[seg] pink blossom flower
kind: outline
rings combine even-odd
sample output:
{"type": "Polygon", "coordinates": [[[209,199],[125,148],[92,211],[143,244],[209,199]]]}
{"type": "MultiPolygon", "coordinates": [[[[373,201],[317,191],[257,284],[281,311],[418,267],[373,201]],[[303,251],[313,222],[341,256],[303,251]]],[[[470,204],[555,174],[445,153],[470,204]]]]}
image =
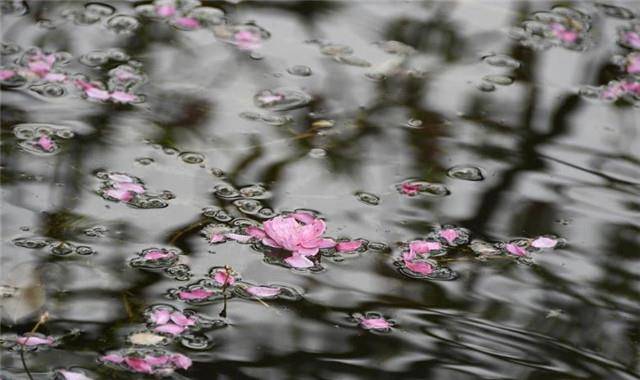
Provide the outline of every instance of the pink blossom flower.
{"type": "Polygon", "coordinates": [[[64,82],[67,78],[66,74],[60,73],[50,73],[52,72],[48,73],[42,78],[48,81],[57,82],[64,82]]]}
{"type": "Polygon", "coordinates": [[[214,294],[214,291],[202,288],[196,288],[196,289],[181,291],[178,293],[178,297],[183,300],[200,300],[205,299],[209,297],[214,294]]]}
{"type": "Polygon", "coordinates": [[[517,256],[525,256],[528,252],[523,248],[517,245],[512,243],[509,243],[505,245],[505,249],[511,254],[517,256]]]}
{"type": "Polygon", "coordinates": [[[536,248],[554,248],[558,243],[559,242],[555,239],[550,238],[542,236],[541,236],[532,241],[531,246],[535,247],[536,248]]]}
{"type": "Polygon", "coordinates": [[[46,336],[46,337],[34,335],[24,335],[22,336],[18,336],[15,341],[18,344],[30,347],[43,345],[47,346],[51,346],[55,344],[55,339],[51,336],[46,336]]]}
{"type": "Polygon", "coordinates": [[[65,370],[58,370],[57,373],[61,375],[65,380],[94,380],[83,373],[65,370]]]}
{"type": "Polygon", "coordinates": [[[168,251],[156,250],[146,251],[143,257],[146,260],[159,260],[163,259],[172,258],[176,256],[175,253],[168,251]]]}
{"type": "Polygon", "coordinates": [[[284,100],[284,95],[280,94],[264,94],[266,95],[262,95],[257,99],[263,104],[269,104],[277,102],[284,100]]]}
{"type": "Polygon", "coordinates": [[[53,66],[49,63],[43,60],[36,60],[28,63],[27,66],[30,71],[40,77],[44,77],[48,74],[52,67],[53,66]]]}
{"type": "Polygon", "coordinates": [[[155,327],[154,330],[156,332],[163,333],[167,333],[175,336],[181,334],[186,328],[185,326],[181,326],[173,323],[167,323],[155,327]]]}
{"type": "Polygon", "coordinates": [[[550,26],[553,34],[559,39],[564,42],[569,43],[575,43],[579,36],[578,32],[567,28],[563,25],[559,23],[552,23],[550,26]]]}
{"type": "Polygon", "coordinates": [[[259,298],[266,297],[273,297],[279,294],[280,294],[281,290],[280,288],[269,287],[265,286],[251,286],[245,289],[250,294],[254,296],[259,298]]]}
{"type": "Polygon", "coordinates": [[[353,240],[349,241],[342,241],[337,243],[335,247],[338,252],[352,252],[358,250],[363,244],[364,243],[360,240],[353,240]]]}
{"type": "Polygon", "coordinates": [[[173,16],[176,12],[176,8],[172,5],[159,5],[155,7],[156,13],[156,14],[161,17],[169,17],[173,16]]]}
{"type": "Polygon", "coordinates": [[[212,276],[215,282],[221,286],[228,286],[233,285],[236,281],[235,277],[231,273],[227,273],[227,271],[223,269],[221,269],[216,271],[214,275],[212,276]]]}
{"type": "Polygon", "coordinates": [[[454,241],[458,238],[459,234],[455,229],[450,228],[448,229],[444,229],[439,232],[439,236],[445,239],[450,245],[454,243],[454,241]]]}
{"type": "Polygon", "coordinates": [[[434,272],[434,267],[430,264],[426,262],[422,261],[416,261],[406,260],[405,258],[404,263],[405,267],[412,272],[424,275],[428,275],[434,272]]]}
{"type": "Polygon", "coordinates": [[[12,70],[9,70],[3,69],[1,70],[0,71],[0,80],[4,81],[13,77],[16,75],[16,72],[12,70]]]}
{"type": "Polygon", "coordinates": [[[128,202],[132,200],[135,194],[135,193],[129,191],[111,188],[112,189],[108,189],[105,193],[108,197],[116,199],[122,202],[128,202]]]}
{"type": "Polygon", "coordinates": [[[51,152],[54,149],[55,145],[52,139],[47,135],[41,135],[36,144],[37,145],[47,152],[51,152]]]}
{"type": "Polygon", "coordinates": [[[110,98],[116,102],[119,103],[129,103],[134,102],[138,100],[138,97],[135,95],[127,92],[121,91],[114,91],[114,92],[110,94],[110,98]]]}
{"type": "Polygon", "coordinates": [[[153,369],[151,365],[143,358],[129,356],[124,358],[124,362],[125,362],[127,366],[136,372],[145,373],[152,373],[153,369]]]}
{"type": "Polygon", "coordinates": [[[244,50],[253,50],[259,48],[261,43],[261,36],[249,30],[242,30],[235,33],[233,37],[234,37],[234,41],[236,45],[239,49],[244,50]]]}
{"type": "Polygon", "coordinates": [[[418,184],[414,184],[410,182],[404,182],[400,185],[400,189],[399,189],[401,193],[409,196],[413,196],[417,195],[420,191],[422,187],[418,184]]]}
{"type": "Polygon", "coordinates": [[[636,32],[632,31],[627,31],[622,34],[623,41],[630,46],[635,49],[640,49],[640,34],[636,32]]]}
{"type": "Polygon", "coordinates": [[[632,74],[640,74],[640,53],[633,53],[635,54],[630,54],[627,58],[627,64],[626,69],[627,73],[632,74]]]}
{"type": "Polygon", "coordinates": [[[191,359],[184,355],[180,354],[175,354],[171,357],[171,361],[179,368],[184,369],[188,369],[192,364],[192,363],[191,359]]]}
{"type": "Polygon", "coordinates": [[[120,355],[116,354],[107,354],[109,355],[102,356],[101,359],[102,361],[114,363],[119,364],[123,362],[124,361],[124,357],[120,355]]]}
{"type": "MultiPolygon", "coordinates": [[[[414,240],[409,243],[409,248],[411,253],[418,254],[423,254],[442,249],[442,245],[440,242],[434,241],[414,240]]],[[[457,238],[457,231],[456,236],[457,238]]]]}
{"type": "Polygon", "coordinates": [[[371,318],[363,317],[359,322],[361,326],[365,329],[370,330],[387,330],[391,328],[392,324],[384,318],[371,318]]]}
{"type": "Polygon", "coordinates": [[[194,18],[190,17],[179,17],[174,20],[175,24],[181,27],[188,29],[195,29],[200,27],[200,24],[198,20],[194,18]]]}
{"type": "Polygon", "coordinates": [[[291,266],[297,268],[307,268],[314,265],[307,257],[316,255],[320,249],[334,247],[337,243],[332,239],[322,237],[326,229],[325,222],[308,213],[295,213],[288,216],[278,216],[265,222],[261,234],[257,228],[247,232],[257,237],[264,235],[261,240],[264,245],[275,248],[283,249],[292,252],[292,256],[284,260],[291,266]]]}

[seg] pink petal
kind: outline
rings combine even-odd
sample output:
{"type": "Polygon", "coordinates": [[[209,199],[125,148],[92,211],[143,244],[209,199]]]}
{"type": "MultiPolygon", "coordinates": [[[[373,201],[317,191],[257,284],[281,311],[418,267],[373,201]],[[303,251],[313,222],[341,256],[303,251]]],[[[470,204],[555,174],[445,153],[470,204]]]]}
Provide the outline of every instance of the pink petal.
{"type": "Polygon", "coordinates": [[[137,372],[144,373],[152,373],[152,368],[150,364],[144,359],[135,357],[126,357],[124,360],[127,365],[133,370],[137,372]]]}
{"type": "Polygon", "coordinates": [[[360,323],[363,328],[368,329],[376,329],[385,330],[391,328],[391,324],[389,322],[382,318],[365,318],[361,320],[360,319],[360,323]]]}
{"type": "Polygon", "coordinates": [[[138,98],[136,95],[122,91],[115,91],[109,96],[115,101],[121,103],[128,103],[136,101],[138,98]]]}
{"type": "Polygon", "coordinates": [[[155,309],[153,313],[151,314],[150,319],[152,322],[159,325],[168,323],[170,319],[170,314],[169,310],[158,308],[160,309],[155,309]]]}
{"type": "Polygon", "coordinates": [[[354,240],[350,241],[346,241],[338,242],[336,246],[335,246],[337,251],[340,252],[352,252],[359,249],[362,246],[363,242],[359,240],[354,240]]]}
{"type": "Polygon", "coordinates": [[[415,259],[416,257],[416,252],[412,250],[410,250],[402,253],[402,257],[404,261],[411,261],[415,259]]]}
{"type": "Polygon", "coordinates": [[[252,31],[245,30],[234,33],[234,40],[237,46],[242,50],[252,50],[260,47],[261,37],[258,35],[251,32],[252,31]]]}
{"type": "Polygon", "coordinates": [[[155,260],[164,259],[166,258],[175,257],[175,254],[171,252],[164,252],[160,250],[152,250],[154,251],[149,251],[144,254],[143,258],[147,260],[155,260]]]}
{"type": "Polygon", "coordinates": [[[458,236],[458,232],[454,229],[446,229],[440,231],[439,235],[443,238],[450,244],[452,244],[458,236]]]}
{"type": "Polygon", "coordinates": [[[67,78],[65,74],[59,73],[49,73],[45,75],[43,79],[50,81],[57,82],[64,82],[66,79],[67,78]]]}
{"type": "Polygon", "coordinates": [[[168,324],[163,324],[155,327],[154,330],[155,332],[166,333],[173,335],[178,335],[182,333],[186,328],[186,327],[171,323],[166,323],[168,324]]]}
{"type": "Polygon", "coordinates": [[[316,219],[316,218],[313,214],[306,212],[298,212],[291,214],[291,216],[298,221],[304,224],[312,224],[316,219]]]}
{"type": "Polygon", "coordinates": [[[170,359],[170,357],[166,355],[154,356],[150,355],[146,355],[144,358],[145,361],[152,366],[162,366],[168,363],[170,359]]]}
{"type": "Polygon", "coordinates": [[[102,361],[115,363],[118,364],[123,362],[125,358],[117,354],[107,354],[109,355],[102,356],[101,359],[102,361]]]}
{"type": "Polygon", "coordinates": [[[192,289],[194,290],[186,291],[180,291],[178,295],[180,299],[185,300],[200,300],[208,297],[214,294],[214,292],[206,289],[192,289]]]}
{"type": "Polygon", "coordinates": [[[266,233],[261,229],[258,227],[252,226],[250,226],[245,228],[245,232],[251,236],[260,239],[262,239],[266,237],[266,233]]]}
{"type": "Polygon", "coordinates": [[[184,27],[182,28],[194,29],[200,27],[200,24],[198,20],[194,18],[186,17],[180,17],[175,20],[175,23],[179,26],[184,27]]]}
{"type": "Polygon", "coordinates": [[[225,238],[226,237],[239,242],[241,243],[245,243],[249,242],[252,238],[252,236],[236,234],[234,233],[229,233],[225,234],[225,238]]]}
{"type": "Polygon", "coordinates": [[[45,61],[41,61],[37,60],[39,61],[33,61],[28,63],[27,65],[30,71],[40,77],[44,77],[51,69],[51,65],[45,61]]]}
{"type": "Polygon", "coordinates": [[[16,72],[12,70],[0,70],[0,80],[5,80],[11,78],[16,75],[16,72]]]}
{"type": "Polygon", "coordinates": [[[54,338],[50,336],[44,338],[36,336],[20,336],[16,338],[16,343],[22,345],[27,346],[50,345],[54,344],[54,338]]]}
{"type": "Polygon", "coordinates": [[[213,278],[218,284],[223,286],[226,285],[233,285],[236,281],[236,279],[231,274],[227,274],[225,270],[219,270],[214,274],[213,278]]]}
{"type": "Polygon", "coordinates": [[[41,147],[44,151],[50,152],[53,150],[54,146],[53,140],[48,136],[46,135],[42,135],[38,140],[37,145],[41,147]]]}
{"type": "Polygon", "coordinates": [[[112,198],[118,199],[119,200],[123,202],[129,202],[132,198],[133,200],[134,193],[127,191],[115,189],[110,189],[106,191],[106,195],[112,198]]]}
{"type": "Polygon", "coordinates": [[[413,196],[417,194],[418,194],[421,189],[420,185],[413,184],[411,183],[405,182],[401,184],[401,192],[406,195],[413,196]]]}
{"type": "Polygon", "coordinates": [[[296,253],[303,256],[314,256],[319,252],[319,248],[308,248],[300,247],[293,253],[296,253]]]}
{"type": "Polygon", "coordinates": [[[280,288],[267,287],[263,286],[252,286],[245,289],[248,293],[257,297],[272,297],[277,295],[281,292],[280,288]]]}
{"type": "Polygon", "coordinates": [[[267,237],[262,240],[262,243],[270,247],[277,248],[282,248],[279,244],[272,239],[267,237]]]}
{"type": "Polygon", "coordinates": [[[110,174],[109,173],[108,178],[116,182],[131,182],[135,181],[130,177],[126,175],[120,174],[110,174]]]}
{"type": "Polygon", "coordinates": [[[505,245],[505,247],[508,252],[514,255],[519,256],[525,256],[527,252],[526,251],[525,249],[515,244],[511,243],[505,245]]]}
{"type": "Polygon", "coordinates": [[[293,255],[285,259],[284,261],[291,266],[295,268],[307,268],[312,267],[314,266],[313,262],[306,257],[301,255],[297,254],[294,253],[293,255]]]}
{"type": "MultiPolygon", "coordinates": [[[[431,241],[416,240],[409,243],[409,247],[411,252],[415,253],[420,254],[428,253],[433,250],[439,250],[443,247],[439,242],[431,241]]],[[[457,237],[457,232],[456,235],[457,237]]]]}
{"type": "Polygon", "coordinates": [[[212,243],[218,243],[226,241],[226,237],[222,234],[212,234],[210,239],[209,242],[212,243]]]}
{"type": "Polygon", "coordinates": [[[116,189],[140,194],[145,192],[145,190],[143,186],[139,184],[135,183],[127,182],[121,182],[123,183],[118,182],[113,185],[116,189]]]}
{"type": "Polygon", "coordinates": [[[95,87],[93,87],[86,90],[85,93],[89,98],[100,100],[106,100],[110,98],[110,94],[106,91],[95,87]]]}
{"type": "Polygon", "coordinates": [[[181,354],[174,354],[171,358],[172,362],[179,368],[184,369],[188,369],[192,364],[192,360],[186,356],[181,354]]]}
{"type": "Polygon", "coordinates": [[[264,95],[259,97],[260,102],[267,104],[276,102],[284,100],[284,96],[280,94],[271,94],[269,95],[264,95]]]}
{"type": "Polygon", "coordinates": [[[61,375],[66,380],[93,380],[92,378],[88,377],[82,373],[64,370],[58,370],[57,373],[61,375]]]}
{"type": "MultiPolygon", "coordinates": [[[[317,247],[322,249],[331,248],[335,247],[337,245],[336,241],[330,238],[323,238],[318,240],[317,247]]],[[[350,243],[356,242],[360,242],[361,245],[363,243],[360,241],[353,241],[350,243]]]]}
{"type": "Polygon", "coordinates": [[[553,239],[545,237],[539,237],[530,244],[534,247],[539,248],[553,248],[557,245],[558,241],[555,239],[553,239]]]}
{"type": "Polygon", "coordinates": [[[195,320],[191,318],[186,316],[182,313],[176,311],[171,314],[171,320],[178,325],[183,326],[191,326],[195,325],[195,320]]]}
{"type": "Polygon", "coordinates": [[[428,263],[419,261],[409,261],[405,260],[404,263],[406,268],[415,273],[426,275],[433,273],[434,269],[432,265],[428,263]]]}
{"type": "Polygon", "coordinates": [[[156,7],[156,14],[161,17],[168,17],[172,16],[176,13],[176,9],[174,6],[168,5],[161,5],[156,7]]]}

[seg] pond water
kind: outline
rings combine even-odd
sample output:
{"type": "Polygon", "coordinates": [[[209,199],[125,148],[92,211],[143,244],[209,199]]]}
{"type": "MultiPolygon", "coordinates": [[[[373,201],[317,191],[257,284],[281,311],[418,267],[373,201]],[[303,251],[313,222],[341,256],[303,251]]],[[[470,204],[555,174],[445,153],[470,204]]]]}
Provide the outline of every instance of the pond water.
{"type": "Polygon", "coordinates": [[[2,379],[135,379],[144,377],[202,379],[640,379],[640,171],[640,7],[637,2],[561,3],[538,1],[427,2],[417,1],[215,1],[159,0],[154,2],[6,1],[2,2],[2,277],[2,379]]]}

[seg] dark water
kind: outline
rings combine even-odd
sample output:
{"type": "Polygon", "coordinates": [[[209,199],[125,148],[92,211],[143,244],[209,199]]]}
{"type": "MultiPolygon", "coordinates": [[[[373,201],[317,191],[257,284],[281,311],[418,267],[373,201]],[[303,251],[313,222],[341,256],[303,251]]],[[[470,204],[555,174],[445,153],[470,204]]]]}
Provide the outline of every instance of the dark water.
{"type": "Polygon", "coordinates": [[[2,379],[94,378],[111,379],[165,376],[181,379],[640,379],[640,175],[639,88],[640,56],[633,55],[639,3],[562,3],[535,1],[429,2],[379,1],[363,2],[204,2],[210,9],[190,9],[190,4],[127,2],[87,5],[78,1],[9,1],[2,4],[2,171],[2,379]],[[312,261],[313,268],[291,269],[291,250],[271,248],[247,236],[247,226],[258,226],[276,215],[290,221],[293,210],[305,210],[326,221],[325,237],[364,240],[355,252],[337,252],[333,247],[299,259],[312,261]],[[412,272],[402,258],[410,241],[428,238],[443,248],[409,263],[425,265],[431,273],[412,272]],[[172,306],[197,322],[154,321],[154,309],[169,313],[172,306]],[[530,244],[540,235],[552,240],[556,249],[537,249],[530,244]],[[266,285],[271,295],[251,296],[249,287],[266,285]],[[450,228],[460,235],[450,242],[437,233],[450,228]],[[150,358],[163,358],[164,364],[145,366],[150,358]],[[365,321],[384,324],[389,320],[389,328],[374,328],[365,321]],[[181,332],[155,329],[168,324],[181,332]],[[209,244],[214,234],[227,241],[209,244]],[[216,282],[216,275],[236,280],[216,282]]]}

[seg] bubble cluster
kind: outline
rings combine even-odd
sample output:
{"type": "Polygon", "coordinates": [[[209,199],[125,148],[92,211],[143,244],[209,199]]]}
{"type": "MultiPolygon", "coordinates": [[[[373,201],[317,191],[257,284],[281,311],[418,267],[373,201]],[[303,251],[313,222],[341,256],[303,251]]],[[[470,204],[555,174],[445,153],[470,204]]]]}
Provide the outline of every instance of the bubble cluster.
{"type": "Polygon", "coordinates": [[[474,181],[481,181],[485,178],[480,168],[472,166],[454,166],[448,169],[447,174],[449,177],[463,180],[474,181]]]}
{"type": "Polygon", "coordinates": [[[590,34],[591,24],[591,16],[572,8],[561,6],[555,6],[549,11],[541,11],[532,13],[520,26],[511,30],[510,36],[519,41],[522,45],[537,49],[547,49],[553,46],[560,46],[567,49],[581,51],[587,49],[591,44],[591,38],[590,34]]]}
{"type": "Polygon", "coordinates": [[[109,201],[126,203],[130,207],[145,209],[160,208],[164,208],[168,206],[167,200],[175,198],[174,194],[166,190],[160,193],[152,193],[147,190],[145,184],[138,178],[124,173],[107,171],[98,171],[95,176],[101,180],[101,184],[97,192],[100,196],[109,201]]]}
{"type": "Polygon", "coordinates": [[[444,197],[450,195],[450,190],[443,184],[411,179],[408,179],[397,185],[396,186],[397,191],[402,194],[409,196],[424,195],[428,195],[436,197],[444,197]]]}
{"type": "Polygon", "coordinates": [[[24,151],[33,154],[43,156],[48,156],[56,154],[60,152],[65,140],[73,139],[74,135],[72,128],[50,124],[29,123],[27,124],[19,124],[13,127],[13,133],[17,140],[18,146],[24,151]]]}
{"type": "Polygon", "coordinates": [[[77,245],[67,241],[62,241],[50,238],[40,237],[29,238],[23,237],[25,238],[17,238],[12,241],[13,244],[19,247],[30,249],[47,249],[50,254],[57,256],[65,256],[75,254],[84,256],[96,254],[97,252],[91,247],[84,245],[77,245]]]}
{"type": "Polygon", "coordinates": [[[331,57],[335,61],[344,64],[360,67],[370,67],[371,63],[366,60],[353,55],[354,52],[352,48],[346,45],[332,43],[327,41],[313,40],[308,43],[314,43],[318,45],[322,54],[331,57]]]}
{"type": "Polygon", "coordinates": [[[365,204],[375,206],[379,204],[380,202],[380,197],[372,193],[360,191],[355,193],[356,198],[361,202],[365,204]]]}
{"type": "Polygon", "coordinates": [[[214,26],[224,22],[224,12],[218,8],[202,6],[200,1],[192,0],[171,1],[163,0],[157,0],[150,4],[139,5],[135,8],[138,15],[152,20],[165,22],[178,30],[190,31],[214,26]]]}
{"type": "Polygon", "coordinates": [[[312,97],[304,92],[303,91],[283,88],[277,88],[279,89],[263,90],[257,93],[254,97],[254,102],[258,107],[267,109],[273,111],[286,111],[306,107],[312,101],[312,97]]]}

